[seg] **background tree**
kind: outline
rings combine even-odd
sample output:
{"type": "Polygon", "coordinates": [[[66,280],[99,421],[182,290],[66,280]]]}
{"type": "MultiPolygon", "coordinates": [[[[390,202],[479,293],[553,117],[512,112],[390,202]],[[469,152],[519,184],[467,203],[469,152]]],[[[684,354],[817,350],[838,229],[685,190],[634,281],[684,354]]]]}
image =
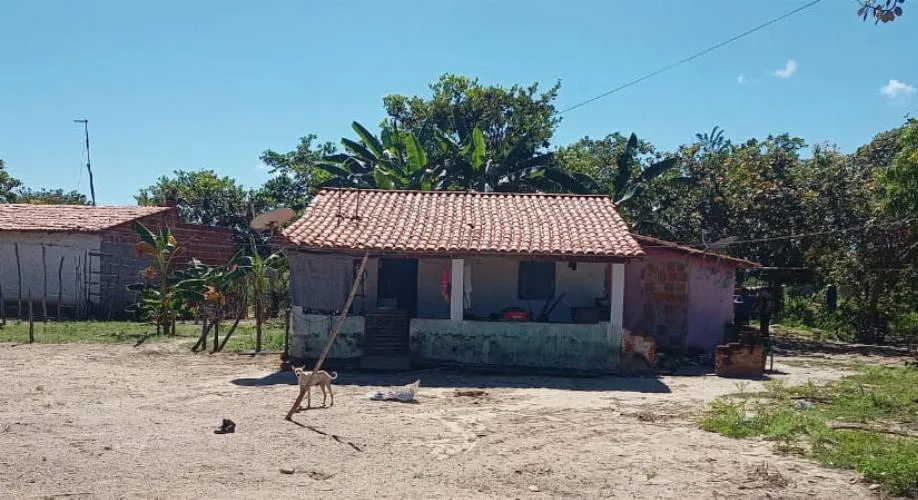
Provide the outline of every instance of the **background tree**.
{"type": "Polygon", "coordinates": [[[22,188],[14,194],[14,203],[44,204],[84,205],[90,205],[90,202],[85,194],[79,192],[74,190],[68,191],[61,189],[44,189],[34,190],[26,188],[22,188]]]}
{"type": "Polygon", "coordinates": [[[425,122],[438,128],[458,141],[470,135],[473,128],[478,127],[484,135],[487,149],[498,163],[515,147],[522,142],[526,155],[533,156],[538,150],[550,147],[550,141],[560,120],[554,105],[560,86],[560,81],[543,93],[536,82],[528,86],[514,85],[509,88],[482,85],[478,79],[452,74],[445,74],[429,86],[432,94],[429,98],[417,96],[410,97],[396,94],[386,96],[383,100],[387,115],[402,129],[418,130],[425,122]]]}
{"type": "Polygon", "coordinates": [[[146,188],[141,188],[135,198],[139,205],[166,206],[177,207],[180,218],[183,223],[225,227],[238,227],[247,223],[246,216],[249,211],[248,192],[232,178],[218,175],[212,170],[185,171],[177,170],[172,177],[162,176],[156,183],[146,188]]]}
{"type": "Polygon", "coordinates": [[[903,14],[902,4],[904,4],[905,0],[860,0],[862,7],[856,12],[864,21],[870,16],[874,17],[875,23],[881,22],[885,23],[893,21],[903,14]]]}
{"type": "Polygon", "coordinates": [[[302,210],[321,185],[329,180],[327,175],[315,166],[325,157],[335,153],[338,148],[331,142],[319,143],[316,135],[310,134],[301,138],[295,150],[285,153],[280,153],[270,150],[264,151],[260,158],[274,176],[255,194],[270,208],[287,207],[297,211],[302,210]]]}
{"type": "Polygon", "coordinates": [[[0,203],[12,203],[15,199],[15,191],[22,185],[21,181],[12,177],[6,169],[5,165],[2,159],[0,159],[0,203]]]}

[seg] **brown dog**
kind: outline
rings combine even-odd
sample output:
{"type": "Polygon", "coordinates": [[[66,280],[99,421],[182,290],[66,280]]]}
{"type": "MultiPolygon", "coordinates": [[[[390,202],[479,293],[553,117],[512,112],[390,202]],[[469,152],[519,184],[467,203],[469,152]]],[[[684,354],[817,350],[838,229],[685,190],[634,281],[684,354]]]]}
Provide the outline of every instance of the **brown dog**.
{"type": "Polygon", "coordinates": [[[299,382],[300,388],[306,391],[307,397],[307,409],[311,408],[311,386],[319,386],[323,394],[323,407],[326,403],[326,395],[330,396],[330,402],[329,407],[334,406],[334,397],[331,386],[332,381],[336,380],[338,376],[337,371],[330,374],[324,370],[320,370],[313,376],[311,382],[309,379],[312,371],[305,371],[305,367],[295,367],[293,371],[299,382]]]}

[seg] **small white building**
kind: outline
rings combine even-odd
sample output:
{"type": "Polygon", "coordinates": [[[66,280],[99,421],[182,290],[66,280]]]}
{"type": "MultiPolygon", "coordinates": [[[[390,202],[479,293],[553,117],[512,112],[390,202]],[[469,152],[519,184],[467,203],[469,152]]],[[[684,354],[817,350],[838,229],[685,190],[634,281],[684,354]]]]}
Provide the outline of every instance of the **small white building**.
{"type": "Polygon", "coordinates": [[[195,257],[207,263],[225,263],[232,256],[232,233],[228,229],[179,224],[177,209],[168,207],[7,204],[0,204],[0,299],[8,316],[25,317],[31,295],[34,316],[57,316],[59,304],[61,315],[73,318],[98,317],[107,318],[124,316],[124,307],[136,300],[125,286],[139,280],[139,273],[150,263],[149,258],[135,258],[132,248],[139,240],[131,225],[138,220],[152,229],[167,225],[184,246],[187,257],[195,257]]]}

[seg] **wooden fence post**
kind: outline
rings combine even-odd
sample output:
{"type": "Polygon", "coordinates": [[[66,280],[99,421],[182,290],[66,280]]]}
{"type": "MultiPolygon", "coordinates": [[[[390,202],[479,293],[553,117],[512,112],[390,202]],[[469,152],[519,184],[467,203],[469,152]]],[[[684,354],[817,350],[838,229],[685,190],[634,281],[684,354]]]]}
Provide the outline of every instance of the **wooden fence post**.
{"type": "Polygon", "coordinates": [[[28,313],[29,335],[29,342],[30,344],[34,343],[34,329],[33,316],[32,293],[31,289],[30,287],[28,297],[28,313]]]}
{"type": "Polygon", "coordinates": [[[64,262],[65,258],[61,256],[59,267],[58,276],[58,285],[57,308],[57,320],[61,321],[62,318],[61,313],[61,309],[63,297],[63,291],[62,278],[64,262]]]}
{"type": "Polygon", "coordinates": [[[43,279],[43,292],[42,303],[43,319],[46,323],[48,320],[47,300],[48,292],[48,277],[46,255],[46,247],[43,243],[41,247],[42,253],[43,279]]]}
{"type": "Polygon", "coordinates": [[[17,317],[22,318],[22,281],[21,272],[20,257],[18,243],[14,243],[14,248],[16,260],[17,268],[18,297],[17,310],[17,317]]]}

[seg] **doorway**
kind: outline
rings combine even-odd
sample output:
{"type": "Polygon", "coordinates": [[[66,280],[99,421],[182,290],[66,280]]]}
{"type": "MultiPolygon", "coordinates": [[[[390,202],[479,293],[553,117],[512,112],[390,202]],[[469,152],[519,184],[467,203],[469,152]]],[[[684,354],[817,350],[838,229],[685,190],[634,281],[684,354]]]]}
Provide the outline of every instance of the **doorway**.
{"type": "Polygon", "coordinates": [[[417,317],[417,311],[418,263],[417,259],[389,258],[381,258],[379,262],[378,293],[378,307],[390,306],[404,311],[411,317],[417,317]]]}

